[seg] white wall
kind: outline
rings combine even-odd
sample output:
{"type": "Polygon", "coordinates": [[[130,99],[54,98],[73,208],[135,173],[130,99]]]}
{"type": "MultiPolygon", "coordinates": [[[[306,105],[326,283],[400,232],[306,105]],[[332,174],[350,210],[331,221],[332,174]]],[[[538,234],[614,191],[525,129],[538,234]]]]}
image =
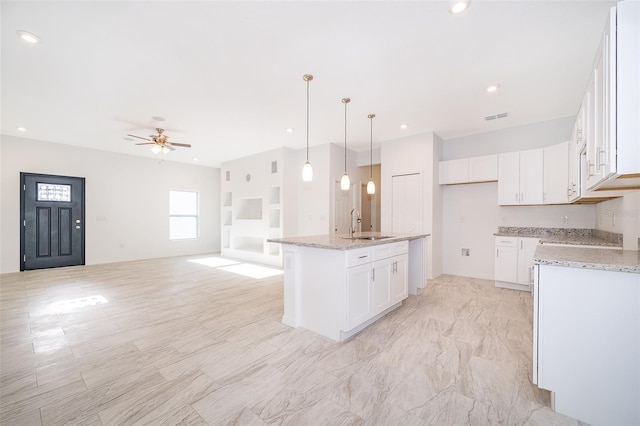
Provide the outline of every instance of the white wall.
{"type": "Polygon", "coordinates": [[[297,199],[297,236],[325,235],[331,232],[332,215],[331,204],[333,177],[330,173],[330,144],[324,144],[310,147],[309,160],[313,168],[313,180],[309,182],[303,182],[301,172],[306,156],[306,150],[300,151],[299,160],[299,173],[296,179],[297,199]]]}
{"type": "Polygon", "coordinates": [[[498,205],[498,194],[496,182],[443,186],[443,230],[444,238],[442,246],[444,273],[486,279],[494,279],[494,234],[500,226],[571,228],[594,228],[595,218],[595,207],[590,205],[532,206],[516,206],[502,207],[498,205]],[[470,248],[470,257],[461,256],[461,248],[470,248]],[[565,215],[568,219],[568,223],[563,223],[565,215]]]}
{"type": "Polygon", "coordinates": [[[86,177],[86,264],[94,264],[141,259],[215,252],[220,251],[220,173],[219,169],[151,159],[3,135],[0,139],[1,211],[0,221],[1,243],[0,273],[19,271],[20,212],[19,173],[25,172],[86,177]],[[185,190],[198,191],[200,195],[200,238],[196,240],[169,241],[169,190],[185,190]]]}
{"type": "MultiPolygon", "coordinates": [[[[494,235],[499,226],[571,228],[595,228],[596,207],[592,205],[536,206],[519,206],[499,207],[497,200],[497,183],[491,183],[443,186],[443,220],[442,224],[444,237],[442,248],[444,273],[488,279],[494,279],[494,235]],[[461,248],[471,248],[471,254],[468,258],[461,256],[461,248]],[[564,224],[566,215],[568,222],[564,224]]],[[[454,159],[531,149],[548,146],[568,140],[575,117],[567,117],[538,123],[447,140],[443,142],[444,159],[454,159]]]]}
{"type": "Polygon", "coordinates": [[[444,142],[443,160],[448,160],[517,151],[545,147],[570,140],[571,130],[575,121],[575,116],[568,117],[536,123],[457,138],[449,139],[444,142]]]}
{"type": "Polygon", "coordinates": [[[640,191],[636,190],[632,191],[624,191],[624,196],[619,198],[596,204],[596,229],[611,232],[623,234],[623,248],[626,250],[640,250],[640,191]]]}
{"type": "Polygon", "coordinates": [[[440,214],[441,190],[437,184],[437,165],[441,155],[441,139],[433,133],[427,133],[384,142],[381,148],[381,231],[390,232],[392,228],[392,176],[401,174],[420,173],[422,177],[423,199],[423,211],[422,232],[432,234],[426,241],[426,260],[427,278],[431,279],[440,275],[442,269],[440,255],[442,236],[441,218],[440,214]]]}

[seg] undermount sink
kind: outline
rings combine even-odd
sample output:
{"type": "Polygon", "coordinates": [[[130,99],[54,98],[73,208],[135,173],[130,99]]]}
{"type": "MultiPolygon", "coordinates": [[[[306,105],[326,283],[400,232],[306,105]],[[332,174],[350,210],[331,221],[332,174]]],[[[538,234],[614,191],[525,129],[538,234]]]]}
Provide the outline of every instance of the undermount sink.
{"type": "Polygon", "coordinates": [[[342,237],[343,239],[358,240],[379,240],[383,239],[392,238],[392,236],[356,236],[352,237],[342,237]]]}

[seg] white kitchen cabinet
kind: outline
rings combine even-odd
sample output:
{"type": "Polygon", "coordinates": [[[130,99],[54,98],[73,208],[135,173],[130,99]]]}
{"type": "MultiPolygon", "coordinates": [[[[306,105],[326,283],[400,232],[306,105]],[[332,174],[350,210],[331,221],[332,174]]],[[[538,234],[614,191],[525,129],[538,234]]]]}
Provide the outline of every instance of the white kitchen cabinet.
{"type": "Polygon", "coordinates": [[[640,1],[618,2],[611,10],[599,45],[594,63],[593,78],[586,91],[592,90],[593,96],[592,104],[593,108],[587,127],[592,131],[585,147],[586,190],[621,189],[632,189],[640,187],[640,121],[638,117],[640,113],[640,40],[640,1]]]}
{"type": "Polygon", "coordinates": [[[504,237],[496,236],[495,243],[495,285],[498,287],[529,291],[533,278],[532,272],[533,268],[533,258],[536,247],[539,242],[539,238],[525,237],[504,237]]]}
{"type": "Polygon", "coordinates": [[[347,268],[346,283],[345,289],[346,291],[346,311],[345,328],[349,330],[364,322],[372,317],[372,291],[371,280],[373,268],[371,263],[347,268]]]}
{"type": "Polygon", "coordinates": [[[463,159],[449,160],[439,162],[439,184],[452,184],[469,183],[469,161],[468,157],[463,159]]]}
{"type": "Polygon", "coordinates": [[[569,142],[565,142],[547,147],[543,149],[543,200],[544,204],[566,204],[568,201],[568,192],[567,192],[569,173],[569,142]]]}
{"type": "Polygon", "coordinates": [[[373,312],[380,312],[391,306],[391,276],[393,268],[392,260],[388,258],[375,262],[372,269],[372,297],[371,308],[373,312]]]}
{"type": "Polygon", "coordinates": [[[390,291],[391,301],[390,305],[393,305],[403,300],[408,297],[408,254],[402,254],[394,258],[393,269],[390,280],[390,291]]]}
{"type": "Polygon", "coordinates": [[[488,155],[486,156],[475,157],[453,160],[443,161],[439,162],[439,184],[459,184],[498,181],[497,155],[488,155]]]}
{"type": "Polygon", "coordinates": [[[533,380],[539,387],[553,392],[554,406],[556,411],[590,424],[640,424],[640,326],[640,274],[549,265],[536,265],[534,287],[533,380]]]}
{"type": "Polygon", "coordinates": [[[498,196],[500,205],[531,205],[543,203],[543,149],[531,150],[501,154],[498,157],[498,196]]]}

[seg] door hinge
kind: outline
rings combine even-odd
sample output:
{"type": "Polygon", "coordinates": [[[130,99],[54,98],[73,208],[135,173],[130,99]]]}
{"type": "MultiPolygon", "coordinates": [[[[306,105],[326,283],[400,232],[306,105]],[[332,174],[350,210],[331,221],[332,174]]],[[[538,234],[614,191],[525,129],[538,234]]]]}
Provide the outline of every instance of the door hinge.
{"type": "Polygon", "coordinates": [[[23,262],[26,262],[26,254],[24,254],[23,257],[23,262]]]}
{"type": "Polygon", "coordinates": [[[26,191],[26,184],[23,184],[23,191],[26,191]]]}
{"type": "Polygon", "coordinates": [[[26,227],[26,220],[23,220],[23,227],[26,227]]]}

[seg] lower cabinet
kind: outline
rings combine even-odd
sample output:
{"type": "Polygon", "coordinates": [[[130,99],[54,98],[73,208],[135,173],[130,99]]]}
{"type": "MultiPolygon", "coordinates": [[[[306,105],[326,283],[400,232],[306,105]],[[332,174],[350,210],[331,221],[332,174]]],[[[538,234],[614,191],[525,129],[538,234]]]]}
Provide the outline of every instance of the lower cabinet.
{"type": "Polygon", "coordinates": [[[348,267],[346,275],[345,298],[346,302],[344,331],[348,331],[358,326],[408,297],[408,276],[407,272],[408,262],[408,245],[400,243],[396,246],[384,247],[383,252],[373,256],[374,261],[356,266],[348,267]],[[384,258],[380,256],[390,256],[384,258]]]}
{"type": "Polygon", "coordinates": [[[533,256],[540,239],[529,237],[496,237],[495,250],[495,283],[497,287],[501,287],[528,291],[533,283],[533,256]]]}

